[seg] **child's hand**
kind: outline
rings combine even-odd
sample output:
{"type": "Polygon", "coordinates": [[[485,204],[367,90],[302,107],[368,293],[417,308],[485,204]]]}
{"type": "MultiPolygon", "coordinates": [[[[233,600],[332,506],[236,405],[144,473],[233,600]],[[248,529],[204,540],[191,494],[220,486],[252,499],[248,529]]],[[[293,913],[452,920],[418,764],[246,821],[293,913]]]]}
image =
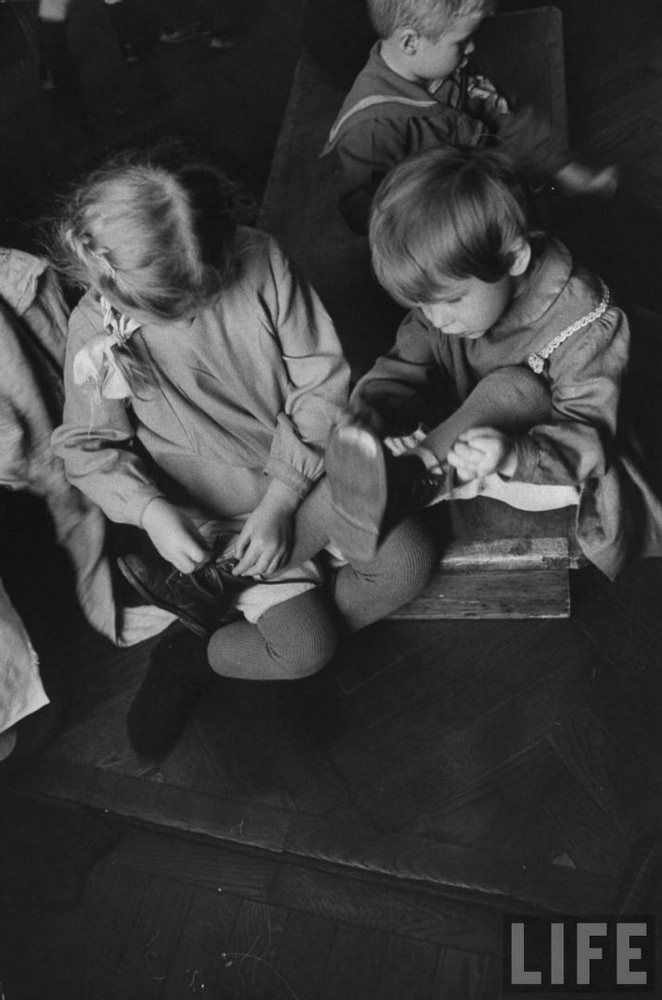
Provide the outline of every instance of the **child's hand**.
{"type": "Polygon", "coordinates": [[[271,484],[262,500],[246,520],[234,546],[233,554],[240,560],[232,571],[234,575],[240,575],[268,577],[278,570],[286,561],[291,550],[293,533],[293,516],[299,504],[299,498],[290,488],[276,480],[272,480],[271,484]]]}
{"type": "Polygon", "coordinates": [[[459,480],[466,482],[475,478],[483,478],[495,472],[510,475],[514,474],[516,463],[516,455],[514,443],[508,436],[493,428],[473,428],[460,435],[447,455],[447,463],[455,468],[459,480]]]}
{"type": "Polygon", "coordinates": [[[150,501],[143,514],[142,525],[160,555],[183,573],[191,573],[209,558],[209,552],[194,524],[181,510],[160,496],[150,501]]]}
{"type": "Polygon", "coordinates": [[[561,190],[568,195],[595,195],[607,198],[612,197],[616,192],[619,178],[618,169],[614,166],[596,169],[577,162],[571,162],[559,171],[555,178],[561,190]]]}

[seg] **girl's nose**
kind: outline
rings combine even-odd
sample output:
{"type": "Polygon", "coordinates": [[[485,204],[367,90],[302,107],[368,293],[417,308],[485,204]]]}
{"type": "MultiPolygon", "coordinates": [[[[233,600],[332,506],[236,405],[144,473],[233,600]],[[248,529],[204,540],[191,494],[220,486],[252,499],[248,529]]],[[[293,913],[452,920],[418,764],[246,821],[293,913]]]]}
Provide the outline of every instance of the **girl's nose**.
{"type": "Polygon", "coordinates": [[[464,48],[464,52],[465,56],[471,55],[475,50],[475,43],[472,37],[466,43],[464,48]]]}

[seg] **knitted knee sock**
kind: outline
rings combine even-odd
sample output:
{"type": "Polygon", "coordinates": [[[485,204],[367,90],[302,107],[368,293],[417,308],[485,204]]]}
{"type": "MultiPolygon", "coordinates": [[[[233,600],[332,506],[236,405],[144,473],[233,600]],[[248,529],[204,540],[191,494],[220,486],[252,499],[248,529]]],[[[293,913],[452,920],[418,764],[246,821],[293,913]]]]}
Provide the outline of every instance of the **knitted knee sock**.
{"type": "Polygon", "coordinates": [[[321,669],[332,657],[340,636],[337,620],[329,601],[318,588],[306,592],[271,608],[262,615],[256,624],[241,621],[223,627],[213,634],[208,645],[209,664],[216,673],[229,677],[260,680],[289,680],[305,677],[321,669]]]}
{"type": "Polygon", "coordinates": [[[551,403],[549,391],[544,381],[528,369],[520,366],[511,366],[494,371],[483,378],[459,408],[445,421],[426,436],[422,445],[434,453],[440,461],[444,461],[448,452],[460,434],[473,427],[492,427],[507,433],[522,432],[548,418],[551,411],[551,403]]]}
{"type": "Polygon", "coordinates": [[[334,588],[334,599],[346,629],[352,633],[380,619],[415,597],[427,583],[438,560],[435,542],[427,528],[415,518],[407,518],[395,526],[384,539],[372,561],[357,568],[350,565],[343,566],[337,573],[334,588]]]}

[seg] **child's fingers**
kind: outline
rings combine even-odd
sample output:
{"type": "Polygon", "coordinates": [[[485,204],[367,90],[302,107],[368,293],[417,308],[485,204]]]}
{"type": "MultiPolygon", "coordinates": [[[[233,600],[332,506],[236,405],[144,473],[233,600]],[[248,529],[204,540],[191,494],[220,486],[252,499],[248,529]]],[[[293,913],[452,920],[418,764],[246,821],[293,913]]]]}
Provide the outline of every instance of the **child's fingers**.
{"type": "Polygon", "coordinates": [[[462,465],[474,465],[483,455],[482,451],[471,444],[457,440],[453,446],[447,457],[448,464],[455,465],[458,463],[462,465]]]}
{"type": "Polygon", "coordinates": [[[180,573],[189,574],[195,571],[201,564],[200,560],[195,560],[185,554],[177,553],[172,556],[170,560],[175,567],[180,573]]]}
{"type": "Polygon", "coordinates": [[[242,575],[248,575],[253,576],[260,572],[257,566],[259,555],[249,546],[242,558],[241,557],[232,570],[233,575],[241,576],[242,575]]]}
{"type": "Polygon", "coordinates": [[[234,556],[237,562],[232,571],[234,575],[248,575],[248,570],[253,564],[255,560],[255,554],[251,547],[251,539],[250,534],[242,531],[235,542],[234,549],[234,556]]]}
{"type": "Polygon", "coordinates": [[[233,547],[233,555],[239,559],[243,557],[250,543],[251,534],[245,525],[235,539],[233,547]]]}
{"type": "Polygon", "coordinates": [[[463,482],[475,478],[476,472],[474,464],[465,462],[454,453],[449,453],[447,457],[448,464],[454,468],[458,479],[463,482]]]}
{"type": "Polygon", "coordinates": [[[475,427],[467,430],[458,435],[457,441],[468,443],[483,439],[493,439],[497,433],[492,427],[475,427]]]}
{"type": "Polygon", "coordinates": [[[288,554],[287,548],[278,552],[271,560],[269,564],[262,574],[267,579],[276,574],[286,561],[288,554]]]}
{"type": "Polygon", "coordinates": [[[448,463],[452,464],[455,471],[455,477],[458,482],[465,483],[477,478],[477,474],[475,468],[464,464],[456,460],[448,463]]]}
{"type": "Polygon", "coordinates": [[[249,547],[244,560],[235,566],[233,573],[236,575],[245,575],[259,577],[267,577],[275,571],[280,564],[282,556],[280,552],[275,553],[270,549],[260,549],[257,546],[253,547],[249,547]]]}
{"type": "Polygon", "coordinates": [[[169,534],[165,540],[152,539],[161,555],[174,565],[179,572],[190,573],[197,569],[207,560],[209,553],[204,543],[195,537],[185,532],[169,534]]]}
{"type": "Polygon", "coordinates": [[[189,557],[199,565],[205,562],[209,557],[210,552],[208,547],[202,539],[197,535],[194,537],[190,537],[186,545],[186,551],[189,557]]]}

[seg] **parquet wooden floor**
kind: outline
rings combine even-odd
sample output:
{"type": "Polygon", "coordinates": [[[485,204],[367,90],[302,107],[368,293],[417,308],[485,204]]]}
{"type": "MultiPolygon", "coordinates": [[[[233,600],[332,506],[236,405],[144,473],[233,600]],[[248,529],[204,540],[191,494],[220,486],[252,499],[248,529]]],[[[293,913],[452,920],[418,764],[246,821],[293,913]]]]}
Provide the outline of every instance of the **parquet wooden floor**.
{"type": "MultiPolygon", "coordinates": [[[[120,840],[92,870],[78,905],[50,914],[33,901],[12,901],[0,972],[6,1000],[76,997],[262,997],[490,1000],[499,996],[500,919],[503,911],[615,912],[624,901],[638,860],[658,837],[662,824],[662,738],[657,720],[662,699],[662,562],[635,565],[614,585],[589,568],[573,574],[573,615],[565,621],[383,622],[351,639],[330,666],[327,711],[337,717],[339,733],[329,744],[312,746],[293,737],[284,726],[273,687],[219,681],[162,767],[145,766],[131,751],[125,734],[125,711],[144,671],[152,642],[120,652],[90,632],[62,593],[56,601],[49,574],[48,537],[36,505],[21,497],[4,497],[2,519],[14,553],[6,583],[45,654],[71,686],[72,702],[66,725],[47,751],[15,783],[15,791],[49,801],[53,809],[84,807],[116,830],[120,840]]],[[[602,262],[632,302],[661,312],[659,223],[662,186],[662,18],[654,0],[628,3],[564,1],[570,133],[583,151],[620,163],[623,184],[615,203],[566,220],[570,233],[602,262]]],[[[655,419],[661,384],[653,342],[635,344],[638,401],[649,450],[660,446],[655,419]]],[[[195,59],[184,53],[167,57],[182,61],[182,92],[197,94],[195,59]]],[[[654,864],[637,900],[643,910],[656,907],[654,864]]],[[[251,160],[255,136],[245,135],[236,161],[251,160]]],[[[18,159],[34,139],[23,133],[10,154],[18,159]]]]}

